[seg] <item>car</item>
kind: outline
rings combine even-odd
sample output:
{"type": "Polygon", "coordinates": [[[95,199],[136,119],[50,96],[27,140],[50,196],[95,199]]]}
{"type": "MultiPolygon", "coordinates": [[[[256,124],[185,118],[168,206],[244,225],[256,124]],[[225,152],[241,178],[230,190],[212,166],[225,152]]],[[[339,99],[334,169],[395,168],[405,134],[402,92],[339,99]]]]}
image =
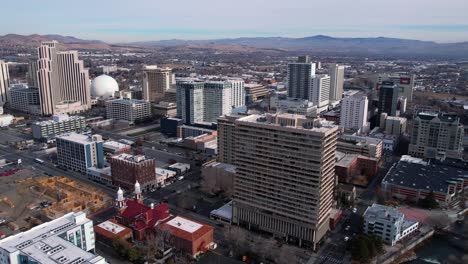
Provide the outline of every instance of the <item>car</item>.
{"type": "Polygon", "coordinates": [[[154,188],[149,191],[151,192],[155,192],[157,190],[154,188]]]}
{"type": "Polygon", "coordinates": [[[349,225],[344,228],[346,229],[344,230],[349,231],[351,227],[349,225]]]}
{"type": "Polygon", "coordinates": [[[179,181],[184,180],[184,176],[180,176],[177,178],[179,181]]]}
{"type": "Polygon", "coordinates": [[[345,236],[344,241],[347,242],[351,239],[347,236],[345,236]]]}
{"type": "Polygon", "coordinates": [[[357,208],[353,208],[352,211],[353,213],[357,213],[357,208]]]}

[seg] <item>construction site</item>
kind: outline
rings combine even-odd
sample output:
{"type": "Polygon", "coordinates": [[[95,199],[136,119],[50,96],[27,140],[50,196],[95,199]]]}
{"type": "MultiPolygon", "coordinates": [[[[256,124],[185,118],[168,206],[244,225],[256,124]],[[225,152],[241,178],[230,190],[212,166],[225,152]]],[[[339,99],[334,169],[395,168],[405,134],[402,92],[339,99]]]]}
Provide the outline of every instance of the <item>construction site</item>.
{"type": "Polygon", "coordinates": [[[98,189],[90,185],[61,176],[48,177],[40,175],[34,170],[26,169],[22,169],[15,172],[15,174],[7,177],[0,177],[0,220],[5,220],[0,222],[0,236],[5,235],[10,235],[22,231],[27,230],[32,227],[64,215],[69,212],[83,211],[90,215],[108,207],[112,206],[113,202],[112,198],[98,189]]]}

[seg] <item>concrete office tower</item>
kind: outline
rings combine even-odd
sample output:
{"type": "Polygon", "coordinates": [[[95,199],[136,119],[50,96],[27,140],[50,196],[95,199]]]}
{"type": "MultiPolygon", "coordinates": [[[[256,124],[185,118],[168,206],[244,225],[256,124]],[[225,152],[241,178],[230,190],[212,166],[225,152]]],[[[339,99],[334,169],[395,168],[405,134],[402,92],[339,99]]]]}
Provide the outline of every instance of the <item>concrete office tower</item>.
{"type": "Polygon", "coordinates": [[[93,167],[102,168],[104,165],[103,141],[101,135],[93,135],[91,136],[79,134],[73,132],[68,134],[64,134],[56,137],[57,155],[58,165],[75,171],[86,172],[88,168],[93,167]]]}
{"type": "Polygon", "coordinates": [[[414,120],[412,130],[410,133],[409,155],[416,157],[429,158],[436,158],[442,156],[454,158],[458,158],[462,156],[463,150],[462,144],[464,132],[464,128],[460,121],[459,117],[453,114],[446,114],[428,113],[420,112],[414,120]]]}
{"type": "Polygon", "coordinates": [[[288,75],[287,80],[288,96],[294,98],[305,99],[309,99],[309,92],[312,81],[312,79],[315,75],[315,64],[310,62],[307,56],[300,56],[297,63],[288,63],[288,75]]]}
{"type": "Polygon", "coordinates": [[[205,122],[216,122],[217,118],[226,114],[230,113],[232,109],[231,100],[231,83],[222,81],[211,81],[205,83],[204,88],[203,99],[204,113],[203,117],[205,122]]]}
{"type": "Polygon", "coordinates": [[[257,229],[271,233],[278,237],[296,241],[301,245],[309,246],[315,249],[317,244],[329,229],[329,216],[333,201],[335,152],[338,127],[320,119],[311,120],[304,116],[287,114],[252,115],[235,120],[235,145],[234,164],[237,168],[234,183],[233,221],[244,226],[257,229]]]}
{"type": "Polygon", "coordinates": [[[122,153],[122,154],[114,156],[110,158],[112,180],[113,186],[120,186],[127,190],[132,190],[136,182],[139,182],[143,190],[149,190],[156,186],[156,163],[154,159],[148,159],[142,155],[133,155],[122,153]]]}
{"type": "Polygon", "coordinates": [[[111,100],[106,102],[106,116],[108,119],[121,120],[126,121],[130,124],[135,124],[135,122],[142,121],[149,119],[152,115],[151,110],[151,103],[143,100],[131,99],[117,99],[115,100],[111,100]]]}
{"type": "Polygon", "coordinates": [[[330,84],[330,88],[329,99],[332,101],[339,101],[341,100],[343,95],[344,77],[344,71],[345,67],[341,65],[336,64],[332,64],[329,69],[329,73],[331,80],[330,84]]]}
{"type": "Polygon", "coordinates": [[[367,132],[369,129],[369,122],[367,121],[368,105],[368,99],[366,95],[360,94],[355,95],[346,97],[342,100],[341,109],[340,122],[340,126],[346,129],[352,129],[356,130],[360,132],[367,132]]]}
{"type": "Polygon", "coordinates": [[[181,81],[177,83],[177,116],[181,118],[185,124],[190,124],[199,123],[204,121],[204,82],[196,81],[181,81]]]}
{"type": "Polygon", "coordinates": [[[233,159],[234,153],[235,142],[234,135],[235,123],[233,122],[243,116],[237,115],[225,115],[217,119],[218,125],[217,129],[218,135],[217,133],[218,150],[217,161],[224,163],[234,164],[234,157],[233,159]]]}
{"type": "Polygon", "coordinates": [[[415,85],[415,74],[412,74],[404,72],[400,72],[398,73],[384,73],[375,75],[373,79],[377,88],[383,84],[383,82],[388,81],[392,82],[399,87],[399,96],[403,96],[406,97],[408,102],[412,102],[413,98],[413,93],[415,85]]]}
{"type": "Polygon", "coordinates": [[[37,61],[32,61],[28,63],[27,81],[28,85],[31,87],[39,87],[39,85],[37,77],[37,61]]]}
{"type": "Polygon", "coordinates": [[[37,76],[39,86],[41,106],[41,111],[43,115],[48,115],[64,113],[75,113],[87,110],[91,107],[90,84],[88,70],[84,68],[83,61],[79,60],[77,51],[58,52],[58,42],[53,41],[51,42],[43,42],[38,49],[37,76]]]}
{"type": "Polygon", "coordinates": [[[172,78],[172,69],[168,68],[158,68],[154,65],[155,66],[146,66],[143,72],[144,76],[143,77],[143,99],[147,101],[154,102],[158,102],[164,98],[165,92],[171,88],[172,78]]]}
{"type": "Polygon", "coordinates": [[[317,108],[318,113],[320,113],[327,110],[328,108],[329,101],[330,83],[331,79],[330,76],[326,75],[317,75],[313,78],[312,79],[310,93],[308,97],[311,102],[315,105],[316,105],[318,109],[317,108]]]}
{"type": "Polygon", "coordinates": [[[245,92],[244,81],[241,79],[231,79],[227,81],[231,84],[231,106],[235,108],[246,105],[245,104],[245,99],[246,95],[245,92]]]}
{"type": "Polygon", "coordinates": [[[8,65],[5,61],[1,60],[0,61],[0,105],[1,105],[5,104],[8,100],[8,92],[10,85],[9,70],[8,65]]]}
{"type": "Polygon", "coordinates": [[[395,86],[393,82],[383,82],[383,84],[380,88],[379,94],[378,111],[379,115],[382,113],[387,113],[389,117],[390,116],[396,116],[397,107],[398,101],[398,92],[399,88],[396,84],[395,86]]]}

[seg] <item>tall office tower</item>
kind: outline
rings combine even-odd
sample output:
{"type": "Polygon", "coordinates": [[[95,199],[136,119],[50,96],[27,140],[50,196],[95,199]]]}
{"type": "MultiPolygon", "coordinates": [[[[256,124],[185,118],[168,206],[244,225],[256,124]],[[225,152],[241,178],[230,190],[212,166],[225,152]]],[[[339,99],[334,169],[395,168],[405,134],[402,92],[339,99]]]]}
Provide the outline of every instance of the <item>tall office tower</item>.
{"type": "Polygon", "coordinates": [[[222,81],[211,81],[209,82],[205,82],[204,87],[203,98],[204,112],[203,116],[205,122],[215,122],[217,118],[226,114],[230,113],[232,109],[231,100],[231,83],[222,81]]]}
{"type": "Polygon", "coordinates": [[[8,101],[8,92],[10,85],[9,71],[8,64],[2,60],[0,60],[0,105],[2,105],[8,101]]]}
{"type": "Polygon", "coordinates": [[[246,95],[245,92],[244,81],[241,79],[231,79],[227,81],[231,84],[231,106],[236,108],[245,105],[245,99],[246,95]]]}
{"type": "Polygon", "coordinates": [[[344,75],[344,66],[336,64],[332,64],[330,67],[329,72],[331,79],[329,98],[332,101],[339,101],[341,100],[343,95],[344,75]]]}
{"type": "Polygon", "coordinates": [[[288,63],[288,75],[287,79],[288,89],[288,96],[294,98],[309,99],[309,92],[312,79],[315,75],[315,64],[310,62],[307,56],[300,56],[297,63],[288,63]]]}
{"type": "Polygon", "coordinates": [[[41,106],[41,111],[43,115],[48,115],[64,113],[74,113],[84,111],[91,107],[90,86],[89,75],[88,70],[84,68],[83,61],[79,60],[77,51],[70,51],[62,52],[58,51],[58,42],[54,41],[50,42],[43,42],[38,49],[37,76],[39,86],[41,106]]]}
{"type": "Polygon", "coordinates": [[[68,134],[64,134],[56,137],[57,157],[58,164],[63,167],[80,172],[86,172],[88,168],[93,167],[103,168],[104,162],[103,141],[101,135],[93,135],[91,136],[79,134],[73,132],[68,134]]]}
{"type": "Polygon", "coordinates": [[[367,132],[369,128],[369,122],[367,121],[368,105],[368,99],[366,95],[360,94],[353,95],[343,98],[341,106],[340,122],[340,126],[346,129],[353,129],[357,130],[361,132],[367,132]]]}
{"type": "Polygon", "coordinates": [[[31,61],[28,63],[27,82],[29,87],[39,87],[39,85],[37,77],[37,61],[31,61]]]}
{"type": "Polygon", "coordinates": [[[276,236],[298,241],[300,245],[306,245],[315,248],[317,244],[329,229],[329,215],[333,201],[335,152],[338,127],[319,119],[311,120],[303,116],[287,114],[252,115],[240,118],[235,121],[235,142],[234,165],[236,165],[236,174],[234,182],[233,221],[241,225],[272,233],[276,236]]]}
{"type": "Polygon", "coordinates": [[[383,82],[388,81],[392,82],[399,87],[399,96],[406,97],[408,102],[412,102],[413,97],[413,93],[415,85],[415,74],[411,74],[406,72],[400,72],[396,73],[384,73],[378,74],[373,77],[376,87],[374,88],[378,89],[383,83],[383,82]]]}
{"type": "Polygon", "coordinates": [[[172,78],[172,69],[168,68],[157,68],[157,66],[146,66],[143,72],[144,73],[143,82],[143,99],[147,101],[154,102],[158,102],[162,100],[165,96],[165,92],[171,88],[172,78]]]}
{"type": "Polygon", "coordinates": [[[234,154],[235,140],[234,138],[235,120],[243,116],[235,115],[226,115],[218,118],[217,121],[218,125],[217,130],[218,153],[217,158],[218,162],[233,164],[235,159],[233,158],[234,154]]]}
{"type": "Polygon", "coordinates": [[[392,82],[383,82],[382,87],[381,85],[379,93],[378,112],[379,116],[383,113],[387,113],[389,117],[390,116],[396,116],[396,113],[398,101],[398,94],[399,88],[392,82]]]}
{"type": "Polygon", "coordinates": [[[302,63],[310,63],[310,59],[309,55],[301,55],[303,56],[298,56],[298,58],[297,62],[302,63]]]}
{"type": "Polygon", "coordinates": [[[204,121],[204,82],[196,81],[190,80],[192,81],[178,81],[176,85],[177,85],[177,95],[176,93],[177,101],[177,116],[181,118],[186,124],[192,124],[202,122],[204,121]]]}
{"type": "Polygon", "coordinates": [[[308,96],[308,100],[318,107],[317,111],[320,113],[327,110],[328,108],[329,101],[330,83],[331,79],[330,76],[326,75],[316,75],[311,81],[311,86],[310,93],[308,96]]]}
{"type": "Polygon", "coordinates": [[[464,128],[460,121],[459,117],[453,114],[446,114],[428,113],[420,112],[414,120],[412,129],[410,133],[410,138],[409,153],[411,156],[427,158],[435,158],[441,155],[454,158],[458,158],[462,156],[463,150],[462,144],[464,132],[464,128]]]}

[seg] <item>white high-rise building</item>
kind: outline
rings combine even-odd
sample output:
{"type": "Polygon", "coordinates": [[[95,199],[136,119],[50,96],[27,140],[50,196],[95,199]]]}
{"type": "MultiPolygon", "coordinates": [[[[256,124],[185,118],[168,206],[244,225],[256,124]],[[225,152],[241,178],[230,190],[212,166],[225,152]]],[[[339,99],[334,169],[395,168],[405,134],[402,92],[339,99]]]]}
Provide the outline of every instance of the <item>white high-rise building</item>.
{"type": "Polygon", "coordinates": [[[288,73],[287,82],[288,96],[292,98],[309,99],[310,90],[311,86],[312,79],[315,75],[315,63],[311,63],[308,56],[300,56],[297,62],[291,63],[288,64],[288,73]]]}
{"type": "Polygon", "coordinates": [[[318,113],[320,113],[327,110],[328,108],[329,101],[330,83],[331,78],[327,75],[316,75],[312,80],[312,82],[309,97],[309,101],[310,101],[315,105],[316,105],[318,109],[317,108],[318,113]]]}
{"type": "Polygon", "coordinates": [[[84,212],[72,212],[51,221],[32,228],[30,230],[16,234],[0,240],[0,264],[21,264],[26,263],[47,264],[51,263],[74,264],[82,263],[85,264],[107,264],[106,260],[101,256],[93,254],[95,247],[95,238],[93,225],[93,221],[86,217],[84,212]]]}
{"type": "Polygon", "coordinates": [[[8,100],[8,90],[10,86],[9,71],[8,65],[5,61],[1,60],[0,61],[0,105],[1,105],[5,104],[8,100]]]}
{"type": "Polygon", "coordinates": [[[41,107],[41,111],[43,115],[50,115],[64,113],[75,113],[87,110],[91,107],[90,82],[88,70],[84,68],[83,61],[79,60],[77,51],[68,51],[62,52],[58,51],[58,42],[53,41],[51,42],[43,42],[38,49],[37,76],[39,87],[41,107]]]}
{"type": "Polygon", "coordinates": [[[241,79],[229,79],[228,81],[231,85],[231,106],[233,107],[237,107],[244,106],[245,104],[245,99],[246,95],[245,94],[244,81],[241,79]]]}
{"type": "Polygon", "coordinates": [[[345,67],[341,65],[336,64],[332,64],[329,69],[330,81],[330,88],[329,99],[332,101],[339,101],[341,100],[343,95],[344,75],[344,71],[345,67]]]}
{"type": "Polygon", "coordinates": [[[354,129],[360,132],[367,132],[369,128],[369,122],[367,121],[368,105],[368,99],[366,95],[360,94],[355,95],[346,97],[342,100],[340,120],[340,126],[346,129],[354,129]]]}
{"type": "Polygon", "coordinates": [[[231,100],[231,83],[222,81],[212,81],[204,83],[204,104],[204,122],[216,122],[217,118],[226,114],[230,113],[232,109],[231,100]]]}

